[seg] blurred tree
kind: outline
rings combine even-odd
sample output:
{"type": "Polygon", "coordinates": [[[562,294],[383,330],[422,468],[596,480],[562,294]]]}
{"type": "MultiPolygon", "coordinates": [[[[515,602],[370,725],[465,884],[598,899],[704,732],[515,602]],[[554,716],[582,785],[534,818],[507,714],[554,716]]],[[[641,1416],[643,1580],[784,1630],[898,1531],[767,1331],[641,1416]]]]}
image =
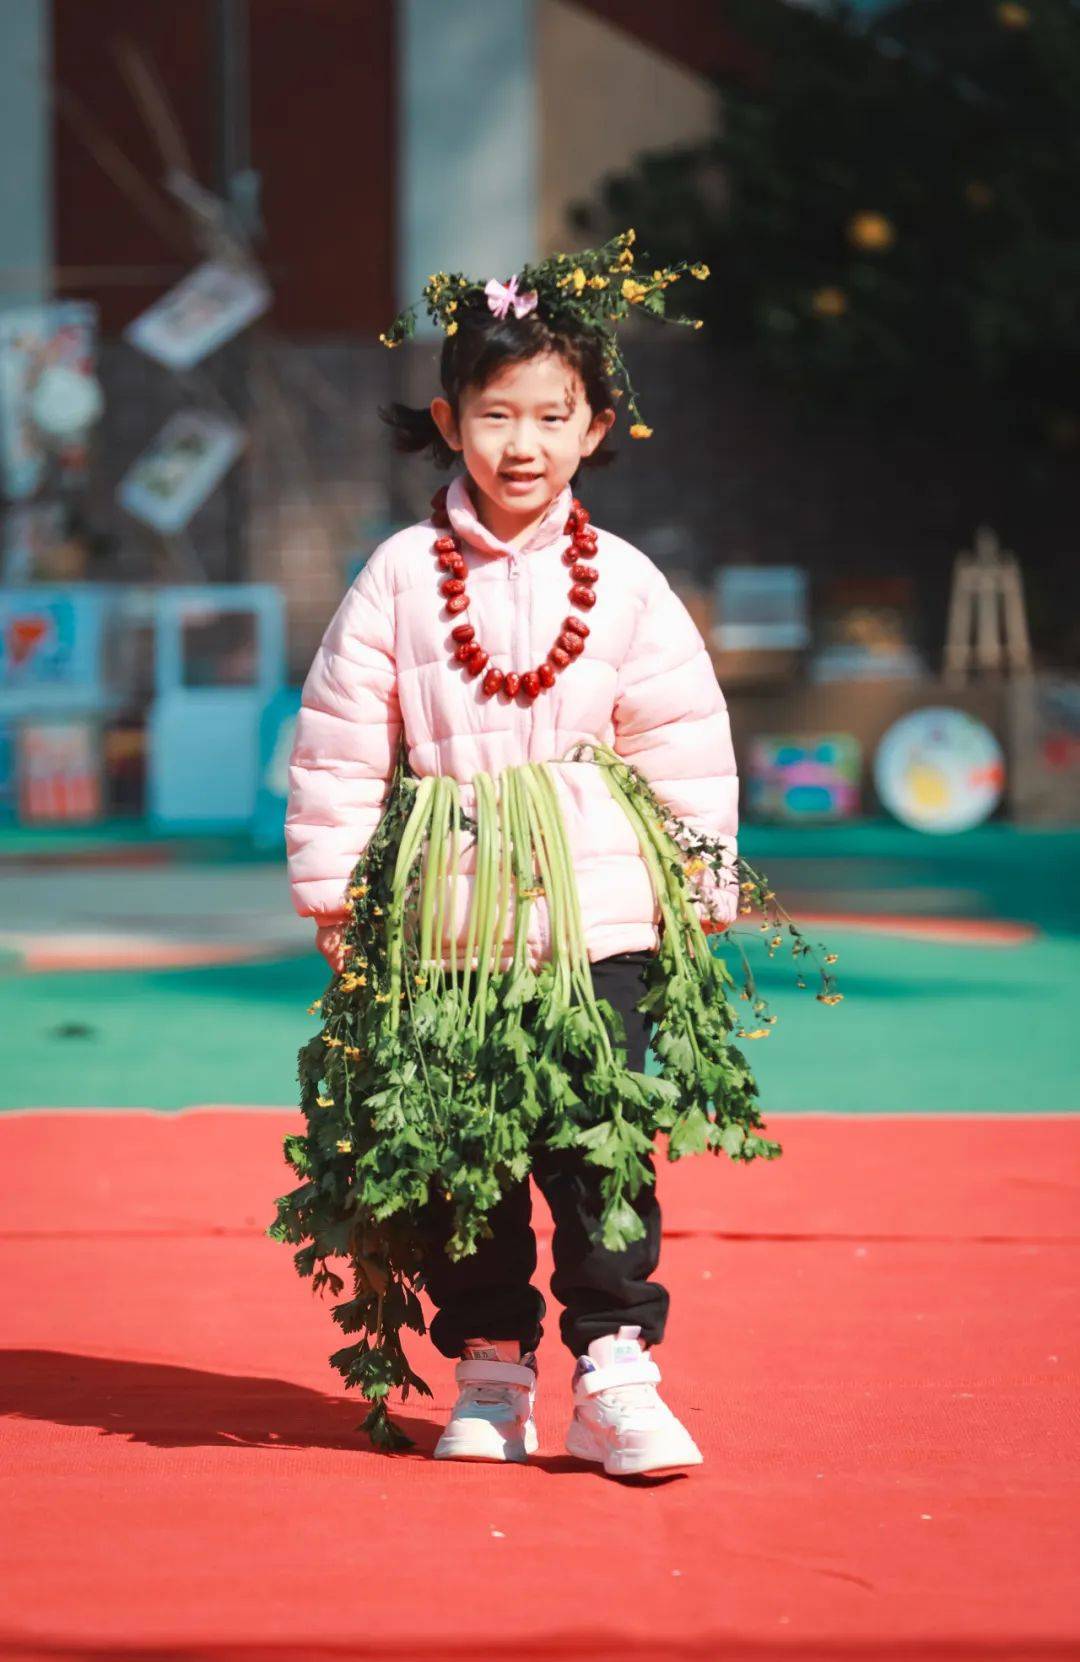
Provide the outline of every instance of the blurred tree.
{"type": "Polygon", "coordinates": [[[601,204],[575,206],[576,226],[591,234],[631,225],[656,264],[694,257],[710,264],[713,280],[685,298],[685,309],[704,318],[718,347],[748,347],[801,402],[816,409],[836,403],[884,427],[969,419],[981,430],[1039,450],[1080,455],[1080,6],[1076,1],[904,0],[870,16],[835,0],[813,11],[774,0],[726,0],[725,18],[756,52],[759,66],[751,78],[716,77],[723,100],[722,132],[699,147],[643,155],[605,186],[601,204]]]}

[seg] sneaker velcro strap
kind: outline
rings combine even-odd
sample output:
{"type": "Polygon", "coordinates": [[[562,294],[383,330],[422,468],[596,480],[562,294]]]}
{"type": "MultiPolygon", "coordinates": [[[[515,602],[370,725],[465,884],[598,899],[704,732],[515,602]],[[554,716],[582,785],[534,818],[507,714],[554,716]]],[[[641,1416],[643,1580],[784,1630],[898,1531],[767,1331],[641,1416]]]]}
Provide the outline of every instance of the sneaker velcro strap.
{"type": "Polygon", "coordinates": [[[614,1364],[583,1374],[577,1381],[577,1390],[589,1396],[609,1388],[626,1384],[658,1384],[661,1379],[660,1370],[652,1360],[643,1356],[641,1360],[614,1364]]]}
{"type": "Polygon", "coordinates": [[[516,1363],[494,1360],[460,1360],[455,1367],[455,1378],[460,1383],[487,1383],[510,1384],[530,1388],[536,1383],[537,1375],[533,1369],[516,1363]]]}

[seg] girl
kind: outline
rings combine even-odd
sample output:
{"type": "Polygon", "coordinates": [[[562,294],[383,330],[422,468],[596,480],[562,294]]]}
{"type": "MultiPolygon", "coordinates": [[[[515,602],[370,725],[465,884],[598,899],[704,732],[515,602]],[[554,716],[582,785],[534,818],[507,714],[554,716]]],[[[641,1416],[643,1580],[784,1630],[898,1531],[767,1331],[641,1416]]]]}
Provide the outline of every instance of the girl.
{"type": "MultiPolygon", "coordinates": [[[[726,705],[700,634],[658,567],[633,544],[594,526],[573,492],[581,470],[607,462],[620,360],[612,326],[636,304],[663,315],[663,291],[685,268],[634,274],[633,231],[596,250],[554,258],[503,285],[438,272],[424,289],[429,312],[444,325],[440,393],[427,409],[386,411],[398,448],[464,467],[432,501],[432,514],[377,547],[332,619],[306,679],[290,769],[287,842],[293,900],[337,977],[311,1065],[308,1105],[331,1110],[341,1152],[355,1160],[366,1115],[366,1163],[352,1169],[368,1222],[404,1211],[405,1163],[415,1161],[420,1192],[411,1189],[412,1239],[348,1235],[358,1266],[358,1295],[339,1319],[386,1344],[389,1316],[422,1329],[401,1263],[433,1301],[432,1343],[456,1363],[460,1395],[434,1453],[439,1458],[522,1462],[538,1447],[533,1412],[545,1301],[531,1283],[537,1260],[530,1222],[529,1169],[554,1214],[554,1293],[562,1304],[561,1337],[575,1359],[567,1450],[614,1476],[694,1465],[702,1454],[656,1390],[669,1294],[654,1278],[662,1235],[650,1144],[657,1125],[689,1130],[688,1090],[730,1093],[726,1119],[702,1113],[684,1151],[722,1145],[742,1158],[779,1151],[755,1136],[754,1086],[738,1053],[691,1040],[700,1079],[663,1029],[674,1088],[643,1073],[650,1028],[676,975],[676,926],[643,825],[651,801],[719,856],[685,866],[688,927],[727,927],[739,910],[735,862],[739,791],[726,705]],[[417,1059],[439,1135],[486,1065],[492,1067],[488,1137],[459,1140],[457,1164],[432,1153],[435,1129],[405,1144],[400,1104],[417,1080],[417,1059]],[[409,889],[410,833],[390,807],[401,745],[415,786],[409,828],[425,820],[431,877],[409,889]],[[606,765],[625,758],[640,784],[636,808],[606,765]],[[401,1004],[421,1055],[397,1064],[401,1004]],[[444,1060],[478,1011],[477,1040],[453,1065],[444,1060]],[[366,1009],[367,1028],[348,1027],[341,988],[366,1009]],[[484,824],[503,828],[502,856],[491,855],[484,824]],[[398,1111],[380,1130],[372,1117],[391,1095],[398,1111]],[[580,1013],[604,1017],[582,1040],[580,1013]],[[494,872],[506,879],[501,909],[496,909],[494,872]],[[465,1147],[481,1165],[464,1181],[465,1147]],[[371,992],[383,964],[390,992],[371,992]],[[400,900],[398,935],[384,920],[400,900]],[[443,1033],[440,1013],[451,998],[454,1016],[443,1033]],[[440,997],[424,1007],[433,974],[440,997]]],[[[342,1369],[376,1404],[368,1425],[380,1430],[387,1382],[423,1387],[398,1353],[378,1378],[366,1338],[342,1369]]],[[[282,1239],[305,1239],[307,1190],[282,1201],[282,1239]]],[[[322,1134],[287,1152],[309,1178],[322,1134]]],[[[392,347],[413,331],[413,307],[380,339],[392,347]]],[[[693,961],[703,987],[716,964],[706,950],[693,961]]],[[[634,437],[647,437],[628,380],[634,437]]]]}

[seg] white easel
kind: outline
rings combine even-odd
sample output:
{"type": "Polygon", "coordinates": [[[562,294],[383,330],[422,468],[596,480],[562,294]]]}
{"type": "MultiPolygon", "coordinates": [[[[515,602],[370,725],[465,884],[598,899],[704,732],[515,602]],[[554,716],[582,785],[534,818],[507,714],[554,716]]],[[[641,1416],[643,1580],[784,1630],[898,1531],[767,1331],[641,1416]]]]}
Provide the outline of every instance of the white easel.
{"type": "Polygon", "coordinates": [[[996,533],[985,524],[976,530],[974,554],[964,549],[957,556],[954,568],[945,647],[943,677],[946,687],[966,684],[970,667],[981,673],[1029,676],[1032,672],[1031,651],[1019,564],[1014,553],[1002,549],[996,533]]]}
{"type": "Polygon", "coordinates": [[[974,554],[964,550],[956,557],[950,601],[943,669],[944,685],[954,688],[966,684],[971,667],[983,676],[1006,677],[1004,715],[1007,737],[1006,791],[1012,812],[1019,815],[1031,797],[1036,743],[1035,681],[1020,569],[1015,554],[1002,549],[996,533],[985,524],[976,530],[974,554]]]}

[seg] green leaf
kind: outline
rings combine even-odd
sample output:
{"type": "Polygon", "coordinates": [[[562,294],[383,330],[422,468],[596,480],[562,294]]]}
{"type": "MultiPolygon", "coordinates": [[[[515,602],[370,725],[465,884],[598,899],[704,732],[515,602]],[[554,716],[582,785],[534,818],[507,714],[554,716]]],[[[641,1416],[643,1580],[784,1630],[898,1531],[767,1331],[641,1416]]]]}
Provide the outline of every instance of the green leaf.
{"type": "Polygon", "coordinates": [[[742,1126],[735,1124],[726,1126],[720,1137],[720,1145],[724,1152],[733,1158],[737,1157],[743,1149],[746,1134],[742,1126]]]}
{"type": "Polygon", "coordinates": [[[646,1233],[644,1222],[638,1214],[624,1199],[605,1211],[602,1221],[602,1243],[608,1250],[619,1251],[624,1249],[635,1241],[644,1237],[646,1233]]]}
{"type": "Polygon", "coordinates": [[[709,1124],[701,1108],[695,1107],[680,1115],[670,1130],[668,1150],[670,1159],[674,1161],[687,1155],[705,1152],[709,1142],[709,1124]]]}

